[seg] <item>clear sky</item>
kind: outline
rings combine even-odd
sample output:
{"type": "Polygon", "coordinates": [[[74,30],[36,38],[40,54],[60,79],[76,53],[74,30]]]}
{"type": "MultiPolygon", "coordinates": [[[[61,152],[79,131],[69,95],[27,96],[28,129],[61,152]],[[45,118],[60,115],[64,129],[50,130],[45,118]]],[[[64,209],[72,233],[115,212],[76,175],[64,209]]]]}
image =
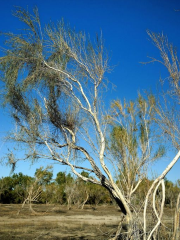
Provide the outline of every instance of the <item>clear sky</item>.
{"type": "MultiPolygon", "coordinates": [[[[108,50],[110,58],[110,65],[115,67],[112,72],[108,75],[109,80],[117,86],[115,91],[110,89],[108,96],[108,100],[119,98],[136,99],[138,91],[149,89],[155,92],[158,81],[160,77],[168,76],[168,74],[162,66],[158,63],[143,65],[139,62],[144,62],[148,61],[148,56],[159,57],[158,51],[152,44],[146,32],[149,28],[149,30],[167,35],[170,42],[172,42],[180,50],[180,36],[179,32],[180,20],[180,7],[180,1],[176,0],[84,0],[9,0],[5,1],[0,1],[0,31],[5,32],[16,32],[23,27],[21,23],[11,15],[15,5],[27,8],[31,11],[34,6],[38,7],[42,25],[51,22],[56,22],[62,18],[78,31],[81,30],[89,33],[92,39],[96,34],[102,31],[105,42],[105,46],[108,50]]],[[[11,148],[11,145],[5,144],[2,138],[8,130],[13,128],[12,122],[6,111],[0,109],[0,157],[2,157],[6,151],[7,147],[11,148]]],[[[18,165],[17,172],[21,171],[25,174],[33,175],[35,170],[39,165],[32,166],[25,164],[18,165]]],[[[174,181],[180,177],[180,163],[177,163],[173,171],[167,176],[170,180],[174,181]]],[[[171,160],[167,158],[156,165],[155,170],[157,174],[161,172],[169,162],[171,160]]],[[[0,166],[0,177],[9,175],[10,169],[4,166],[0,166]]],[[[62,170],[56,165],[55,172],[62,170]]],[[[0,47],[3,44],[1,36],[0,43],[0,47]]]]}

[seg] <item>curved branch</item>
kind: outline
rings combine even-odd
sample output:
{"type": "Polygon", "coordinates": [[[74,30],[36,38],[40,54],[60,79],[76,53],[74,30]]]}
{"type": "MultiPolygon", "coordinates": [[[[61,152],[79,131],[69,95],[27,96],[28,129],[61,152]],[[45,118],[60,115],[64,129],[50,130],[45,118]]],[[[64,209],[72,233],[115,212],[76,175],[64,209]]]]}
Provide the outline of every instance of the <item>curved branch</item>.
{"type": "Polygon", "coordinates": [[[151,186],[146,196],[144,210],[144,240],[146,240],[146,218],[147,208],[149,197],[152,192],[153,188],[157,185],[156,184],[162,180],[175,164],[178,160],[180,156],[180,150],[175,157],[167,167],[161,175],[157,178],[155,180],[151,186]]]}

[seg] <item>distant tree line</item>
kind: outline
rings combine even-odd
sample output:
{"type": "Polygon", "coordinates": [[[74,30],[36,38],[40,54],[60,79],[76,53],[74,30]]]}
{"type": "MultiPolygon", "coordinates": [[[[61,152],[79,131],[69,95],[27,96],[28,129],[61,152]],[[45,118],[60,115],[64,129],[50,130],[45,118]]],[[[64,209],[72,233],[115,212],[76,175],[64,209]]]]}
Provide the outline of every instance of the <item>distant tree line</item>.
{"type": "MultiPolygon", "coordinates": [[[[67,204],[69,209],[71,205],[75,205],[79,208],[83,208],[86,203],[90,204],[97,205],[101,203],[112,203],[112,200],[110,196],[108,191],[100,186],[97,186],[90,183],[83,182],[83,180],[79,178],[73,178],[70,173],[60,172],[57,175],[55,179],[53,179],[53,174],[51,170],[47,169],[40,168],[36,170],[34,177],[27,176],[22,173],[14,174],[12,176],[4,177],[0,178],[0,203],[5,204],[19,204],[23,203],[25,199],[28,199],[28,197],[31,193],[31,201],[35,203],[48,203],[67,204]]],[[[81,173],[85,176],[89,173],[83,172],[81,173]]]]}
{"type": "MultiPolygon", "coordinates": [[[[70,173],[62,172],[58,172],[54,180],[53,177],[52,169],[48,167],[45,169],[41,168],[37,169],[33,177],[26,175],[22,173],[15,173],[11,176],[5,177],[0,178],[0,204],[22,204],[28,197],[31,193],[31,201],[34,203],[48,204],[46,203],[55,204],[64,204],[70,209],[72,205],[82,209],[86,203],[95,206],[99,204],[112,204],[114,203],[108,191],[100,186],[91,183],[85,182],[80,178],[74,178],[70,173]]],[[[167,207],[173,208],[175,207],[177,196],[180,190],[180,180],[174,183],[166,179],[165,181],[166,189],[166,198],[165,202],[167,207]]],[[[142,202],[147,193],[147,190],[152,183],[148,178],[144,178],[132,200],[136,206],[143,203],[142,202]]],[[[86,177],[89,177],[87,172],[84,171],[80,173],[86,177]]],[[[161,194],[160,190],[157,195],[161,194]]]]}

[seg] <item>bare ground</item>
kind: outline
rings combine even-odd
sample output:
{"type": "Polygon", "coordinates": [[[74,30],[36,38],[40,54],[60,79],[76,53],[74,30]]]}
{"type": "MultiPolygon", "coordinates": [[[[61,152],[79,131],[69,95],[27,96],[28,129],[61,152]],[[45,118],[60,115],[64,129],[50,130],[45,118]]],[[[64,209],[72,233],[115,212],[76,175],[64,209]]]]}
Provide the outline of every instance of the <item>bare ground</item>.
{"type": "MultiPolygon", "coordinates": [[[[91,206],[85,206],[83,210],[77,209],[74,206],[71,210],[67,210],[67,206],[55,205],[40,205],[42,204],[33,205],[33,209],[36,211],[37,215],[33,214],[30,211],[28,205],[25,206],[17,216],[18,211],[21,207],[21,205],[11,204],[0,204],[0,240],[41,240],[45,239],[54,240],[90,240],[94,239],[103,240],[107,239],[114,234],[117,228],[119,222],[122,216],[120,211],[114,206],[98,206],[96,209],[91,206]]],[[[172,225],[172,214],[171,210],[168,210],[168,214],[166,214],[164,220],[169,226],[172,225]]]]}
{"type": "Polygon", "coordinates": [[[33,205],[33,209],[38,213],[38,215],[32,214],[29,209],[27,204],[21,211],[19,215],[16,214],[21,207],[21,205],[14,205],[0,205],[0,240],[15,240],[19,239],[23,240],[48,239],[60,240],[61,239],[65,240],[74,239],[100,239],[107,239],[110,235],[114,233],[119,222],[121,214],[118,209],[113,206],[99,206],[95,209],[90,206],[87,206],[82,210],[74,208],[70,210],[67,210],[67,207],[58,205],[55,206],[51,205],[33,205]]]}

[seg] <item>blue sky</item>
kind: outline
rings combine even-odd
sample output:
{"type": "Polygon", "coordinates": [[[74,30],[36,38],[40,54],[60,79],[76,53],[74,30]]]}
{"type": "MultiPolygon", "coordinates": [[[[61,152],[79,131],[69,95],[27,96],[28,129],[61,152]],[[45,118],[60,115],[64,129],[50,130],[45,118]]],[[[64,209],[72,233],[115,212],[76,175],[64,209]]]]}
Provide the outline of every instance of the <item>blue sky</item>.
{"type": "MultiPolygon", "coordinates": [[[[146,32],[148,29],[155,32],[163,33],[168,36],[169,41],[180,49],[180,36],[179,32],[180,20],[180,11],[174,11],[180,9],[180,1],[170,0],[163,1],[161,0],[69,0],[53,0],[49,1],[45,0],[9,0],[0,2],[0,14],[1,18],[0,25],[0,31],[7,32],[15,32],[23,27],[21,23],[11,15],[15,5],[27,8],[31,11],[34,6],[38,7],[42,25],[51,22],[56,22],[62,18],[78,31],[81,30],[89,33],[92,39],[96,34],[102,31],[105,42],[105,46],[108,50],[110,58],[110,65],[115,67],[112,72],[108,75],[108,79],[117,86],[116,91],[110,89],[108,96],[108,100],[120,98],[135,99],[138,91],[142,91],[146,89],[150,89],[155,92],[159,78],[168,76],[166,70],[158,63],[143,65],[139,62],[144,62],[148,61],[148,56],[159,57],[159,53],[150,41],[146,32]]],[[[12,146],[3,143],[2,137],[5,136],[5,132],[13,128],[12,122],[5,110],[0,109],[0,122],[1,126],[0,131],[0,157],[2,157],[6,151],[7,148],[12,146]]],[[[18,166],[16,172],[22,171],[26,174],[33,175],[36,168],[44,163],[42,162],[33,166],[24,163],[18,166]]],[[[180,167],[180,162],[176,166],[167,177],[171,180],[174,181],[180,177],[179,171],[180,167]]],[[[157,174],[161,172],[169,162],[168,158],[155,165],[155,170],[157,174]]],[[[4,166],[0,166],[0,177],[9,175],[10,169],[4,166]]],[[[62,170],[56,165],[55,172],[62,170]]],[[[3,44],[1,36],[0,43],[0,47],[3,44]]],[[[169,157],[173,157],[172,153],[169,157]]]]}

